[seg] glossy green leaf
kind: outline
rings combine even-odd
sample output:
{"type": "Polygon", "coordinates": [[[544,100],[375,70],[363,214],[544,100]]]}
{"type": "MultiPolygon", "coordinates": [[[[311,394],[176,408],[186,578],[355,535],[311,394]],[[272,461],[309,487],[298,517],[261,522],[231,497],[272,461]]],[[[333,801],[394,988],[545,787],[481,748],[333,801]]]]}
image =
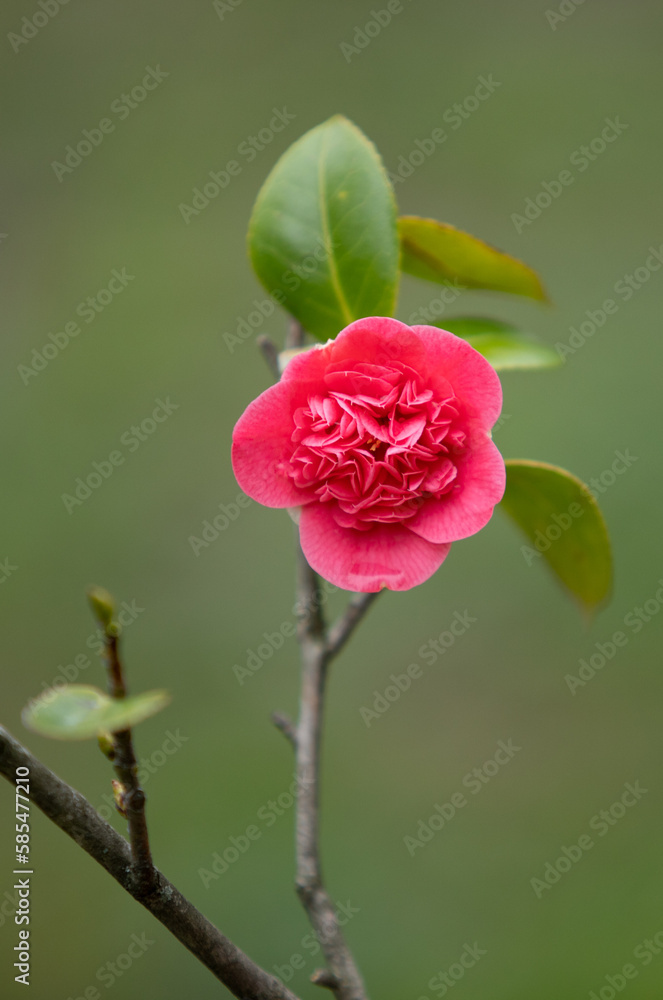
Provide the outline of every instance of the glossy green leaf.
{"type": "Polygon", "coordinates": [[[528,369],[559,366],[562,358],[553,349],[515,330],[510,324],[495,320],[478,317],[454,317],[432,324],[438,327],[449,331],[466,340],[480,353],[485,357],[496,370],[528,369]]]}
{"type": "Polygon", "coordinates": [[[538,275],[521,261],[450,225],[414,216],[405,216],[398,220],[402,254],[402,269],[411,275],[444,284],[457,284],[461,287],[492,290],[522,295],[545,301],[547,297],[538,275]]]}
{"type": "Polygon", "coordinates": [[[22,719],[26,727],[44,736],[68,740],[80,740],[93,737],[103,732],[117,732],[131,727],[155,714],[169,703],[170,697],[166,691],[156,690],[124,699],[113,699],[96,687],[85,685],[67,685],[59,688],[46,690],[23,710],[22,719]]]}
{"type": "Polygon", "coordinates": [[[506,461],[507,485],[501,505],[523,530],[532,544],[522,549],[526,563],[530,566],[541,558],[545,559],[560,581],[580,603],[586,611],[592,611],[608,597],[612,581],[612,559],[609,538],[602,514],[588,487],[569,472],[555,466],[533,461],[506,461]]]}
{"type": "Polygon", "coordinates": [[[346,325],[359,318],[376,315],[393,316],[398,282],[399,246],[394,193],[376,149],[355,125],[341,116],[334,116],[296,141],[277,162],[260,191],[252,213],[248,238],[250,255],[256,274],[268,292],[320,340],[334,338],[346,325]]]}

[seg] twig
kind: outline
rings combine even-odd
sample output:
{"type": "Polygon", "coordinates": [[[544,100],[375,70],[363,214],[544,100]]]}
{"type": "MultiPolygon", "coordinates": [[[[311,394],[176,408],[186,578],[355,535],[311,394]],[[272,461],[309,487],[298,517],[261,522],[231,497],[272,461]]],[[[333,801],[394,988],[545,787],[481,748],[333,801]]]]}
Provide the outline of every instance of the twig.
{"type": "Polygon", "coordinates": [[[285,346],[287,350],[304,346],[306,339],[306,332],[302,324],[297,319],[291,318],[289,331],[286,337],[285,346]]]}
{"type": "Polygon", "coordinates": [[[278,349],[271,339],[266,334],[260,334],[256,340],[257,345],[261,352],[271,372],[277,381],[280,379],[280,373],[278,355],[278,349]]]}
{"type": "MultiPolygon", "coordinates": [[[[138,778],[138,767],[133,745],[131,730],[127,729],[114,734],[113,740],[115,752],[113,759],[114,769],[121,783],[121,800],[123,811],[127,818],[134,874],[139,884],[145,891],[153,884],[156,877],[156,870],[152,860],[145,812],[146,796],[140,785],[138,778]]],[[[108,623],[105,630],[105,652],[109,678],[109,691],[112,697],[122,699],[126,697],[127,691],[119,653],[119,640],[114,623],[108,623]]]]}
{"type": "MultiPolygon", "coordinates": [[[[256,343],[263,356],[269,369],[277,382],[281,376],[281,370],[279,364],[279,351],[273,341],[266,334],[261,334],[256,339],[256,343]]],[[[304,346],[306,339],[306,332],[301,324],[296,320],[292,319],[285,340],[285,350],[295,349],[304,346]]]]}
{"type": "Polygon", "coordinates": [[[322,652],[326,648],[325,624],[322,608],[322,600],[317,572],[312,569],[302,551],[299,536],[299,530],[297,526],[295,530],[296,562],[296,600],[295,611],[298,621],[298,627],[297,632],[300,643],[313,640],[320,646],[322,652]]]}
{"type": "Polygon", "coordinates": [[[336,976],[326,969],[318,969],[310,977],[312,983],[321,987],[326,988],[331,990],[335,990],[339,988],[340,984],[336,976]]]}
{"type": "Polygon", "coordinates": [[[336,656],[347,642],[356,627],[362,619],[380,592],[360,593],[353,596],[345,611],[333,625],[329,627],[327,638],[327,651],[330,657],[336,656]]]}
{"type": "Polygon", "coordinates": [[[86,799],[46,767],[4,729],[0,726],[0,772],[15,786],[17,767],[29,767],[30,799],[50,819],[66,833],[111,875],[134,898],[149,911],[240,1000],[299,1000],[280,981],[257,965],[212,924],[155,868],[153,884],[147,889],[134,879],[131,864],[132,856],[128,842],[102,819],[86,799]]]}
{"type": "Polygon", "coordinates": [[[296,749],[296,740],[297,740],[295,728],[291,720],[281,712],[272,712],[271,719],[273,723],[286,737],[294,748],[296,749]]]}

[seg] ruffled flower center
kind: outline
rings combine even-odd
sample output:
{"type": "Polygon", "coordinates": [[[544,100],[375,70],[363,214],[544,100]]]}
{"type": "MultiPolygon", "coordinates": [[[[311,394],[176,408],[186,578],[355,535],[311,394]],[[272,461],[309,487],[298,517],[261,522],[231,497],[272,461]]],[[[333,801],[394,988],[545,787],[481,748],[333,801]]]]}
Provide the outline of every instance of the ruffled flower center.
{"type": "Polygon", "coordinates": [[[423,385],[420,376],[405,364],[394,362],[388,365],[342,362],[330,366],[324,377],[325,393],[310,395],[307,404],[294,412],[293,451],[286,472],[300,488],[319,501],[331,503],[335,519],[340,526],[367,529],[375,522],[387,523],[402,522],[415,517],[425,499],[440,498],[456,489],[457,463],[465,448],[465,433],[458,428],[459,407],[450,384],[439,383],[435,391],[423,385]]]}

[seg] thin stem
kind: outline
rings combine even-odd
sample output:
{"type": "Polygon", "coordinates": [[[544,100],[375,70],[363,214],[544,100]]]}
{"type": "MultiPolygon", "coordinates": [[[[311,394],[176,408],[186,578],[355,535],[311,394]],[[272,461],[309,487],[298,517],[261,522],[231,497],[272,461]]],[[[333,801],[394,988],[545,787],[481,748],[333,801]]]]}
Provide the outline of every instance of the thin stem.
{"type": "Polygon", "coordinates": [[[347,642],[355,629],[380,593],[381,592],[359,593],[353,596],[345,611],[333,625],[329,627],[327,638],[327,650],[330,657],[335,657],[347,642]]]}
{"type": "MultiPolygon", "coordinates": [[[[127,729],[114,734],[114,741],[115,754],[113,758],[113,765],[122,787],[121,796],[122,809],[127,818],[132,858],[132,869],[138,883],[145,889],[154,883],[156,873],[151,854],[145,810],[146,798],[138,779],[138,767],[133,745],[131,730],[127,729]]],[[[122,699],[126,697],[127,690],[119,652],[119,639],[112,624],[105,630],[105,653],[109,679],[109,692],[113,698],[122,699]]]]}
{"type": "Polygon", "coordinates": [[[148,888],[140,885],[133,876],[131,868],[131,851],[128,842],[102,819],[86,799],[47,768],[5,730],[0,726],[0,772],[15,786],[17,767],[29,767],[30,799],[50,819],[66,833],[111,875],[134,898],[149,911],[240,1000],[299,1000],[280,981],[257,965],[212,924],[156,869],[154,883],[148,888]]]}
{"type": "MultiPolygon", "coordinates": [[[[317,575],[306,561],[297,537],[297,595],[298,637],[301,651],[302,677],[299,718],[296,727],[282,713],[273,713],[272,720],[286,736],[295,750],[298,789],[296,812],[296,882],[298,894],[321,944],[330,969],[315,971],[312,981],[331,990],[338,1000],[368,1000],[360,973],[342,933],[332,900],[324,886],[321,868],[319,842],[319,805],[320,757],[325,686],[328,665],[344,646],[376,598],[378,593],[354,595],[343,615],[327,631],[321,608],[322,603],[317,575]]],[[[307,332],[299,321],[292,317],[285,345],[287,350],[304,346],[307,332]]],[[[272,348],[260,341],[259,345],[273,373],[272,348]]]]}
{"type": "Polygon", "coordinates": [[[322,612],[322,599],[318,576],[309,564],[303,553],[299,539],[299,529],[295,528],[295,540],[297,557],[296,566],[296,613],[298,621],[298,627],[297,632],[300,643],[314,640],[324,649],[326,644],[324,616],[322,612]]]}
{"type": "Polygon", "coordinates": [[[271,339],[266,334],[260,334],[257,338],[256,342],[272,374],[277,381],[280,377],[280,372],[278,356],[278,349],[271,339]]]}
{"type": "Polygon", "coordinates": [[[302,667],[300,713],[296,731],[296,773],[298,788],[296,826],[296,882],[298,894],[319,939],[332,975],[328,982],[338,1000],[368,1000],[361,976],[341,930],[333,902],[324,885],[321,868],[319,842],[319,797],[320,755],[325,686],[327,667],[332,657],[320,607],[320,596],[317,576],[310,567],[298,545],[297,573],[298,589],[299,627],[302,667]]]}
{"type": "Polygon", "coordinates": [[[127,819],[133,866],[137,880],[147,885],[154,880],[156,873],[151,854],[145,811],[146,796],[138,781],[137,774],[137,764],[130,731],[126,730],[115,734],[114,740],[116,753],[113,764],[116,773],[122,785],[122,805],[127,819]]]}
{"type": "Polygon", "coordinates": [[[336,976],[327,969],[317,969],[311,976],[311,982],[318,986],[332,990],[338,990],[340,983],[336,976]]]}
{"type": "Polygon", "coordinates": [[[296,731],[291,719],[281,712],[273,712],[271,718],[273,723],[286,737],[295,749],[297,740],[296,731]]]}
{"type": "Polygon", "coordinates": [[[291,318],[289,331],[286,337],[285,344],[286,349],[292,349],[305,346],[306,332],[302,324],[297,319],[291,318]]]}
{"type": "Polygon", "coordinates": [[[118,699],[126,698],[127,691],[121,663],[119,656],[119,639],[112,625],[109,625],[105,632],[104,638],[105,644],[105,652],[107,667],[109,678],[109,692],[112,697],[118,699]]]}

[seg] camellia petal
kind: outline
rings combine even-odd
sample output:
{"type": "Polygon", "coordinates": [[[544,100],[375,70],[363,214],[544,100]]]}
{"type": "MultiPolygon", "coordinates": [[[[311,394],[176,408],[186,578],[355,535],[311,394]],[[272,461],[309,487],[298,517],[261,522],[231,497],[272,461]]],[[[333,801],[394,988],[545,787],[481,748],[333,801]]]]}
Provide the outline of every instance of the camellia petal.
{"type": "Polygon", "coordinates": [[[383,365],[395,362],[404,362],[419,371],[426,363],[426,350],[421,337],[414,332],[414,328],[392,318],[380,317],[372,317],[355,321],[343,330],[331,344],[334,363],[347,360],[371,362],[383,365]]]}
{"type": "Polygon", "coordinates": [[[401,525],[377,525],[366,531],[343,528],[337,524],[328,505],[311,503],[302,509],[299,527],[302,549],[311,567],[329,582],[345,589],[363,592],[375,592],[385,588],[397,591],[406,590],[424,582],[439,568],[448,554],[452,544],[432,544],[401,525]]]}
{"type": "Polygon", "coordinates": [[[442,372],[445,379],[451,382],[457,395],[480,416],[483,425],[490,429],[500,415],[502,404],[502,390],[499,376],[485,358],[466,341],[447,331],[427,326],[417,326],[412,328],[421,338],[427,348],[428,360],[432,370],[442,372]]]}
{"type": "Polygon", "coordinates": [[[429,541],[438,543],[458,540],[468,537],[482,529],[490,520],[495,506],[502,499],[506,484],[505,465],[500,453],[492,441],[488,440],[483,447],[471,453],[459,470],[460,489],[448,499],[432,500],[423,505],[416,517],[408,524],[410,529],[429,541]]]}
{"type": "Polygon", "coordinates": [[[267,390],[249,405],[237,423],[233,434],[232,463],[237,481],[248,496],[268,507],[283,507],[296,506],[302,503],[302,494],[285,471],[291,453],[292,417],[294,405],[293,394],[280,382],[267,390]]]}

